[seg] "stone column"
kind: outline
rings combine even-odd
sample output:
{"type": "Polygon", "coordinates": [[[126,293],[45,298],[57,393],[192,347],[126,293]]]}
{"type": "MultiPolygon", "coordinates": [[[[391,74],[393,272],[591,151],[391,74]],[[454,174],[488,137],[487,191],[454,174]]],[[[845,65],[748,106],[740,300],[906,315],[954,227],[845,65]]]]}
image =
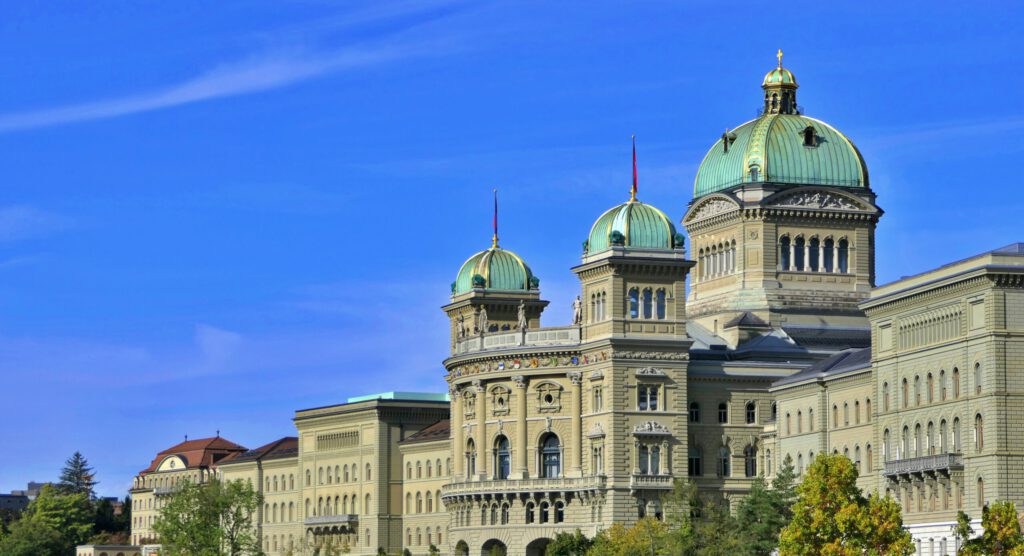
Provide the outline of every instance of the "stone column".
{"type": "Polygon", "coordinates": [[[841,268],[839,260],[839,241],[834,241],[833,246],[833,273],[839,273],[841,268]]]}
{"type": "Polygon", "coordinates": [[[659,470],[661,475],[669,475],[671,472],[669,468],[670,464],[669,453],[669,443],[668,439],[664,439],[661,444],[659,470]]]}
{"type": "Polygon", "coordinates": [[[515,458],[516,464],[514,476],[523,479],[529,478],[527,455],[527,440],[528,434],[526,416],[527,418],[527,391],[525,377],[521,376],[512,376],[516,390],[516,429],[515,458]]]}
{"type": "Polygon", "coordinates": [[[476,472],[478,477],[482,480],[487,477],[487,458],[486,411],[486,393],[481,381],[477,380],[472,383],[477,395],[476,406],[478,426],[476,445],[477,452],[476,463],[476,472]]]}
{"type": "Polygon", "coordinates": [[[578,371],[574,371],[567,374],[571,382],[573,390],[573,407],[571,433],[573,438],[572,443],[574,453],[572,463],[572,476],[578,477],[582,477],[582,383],[582,372],[578,371]]]}
{"type": "Polygon", "coordinates": [[[819,241],[819,249],[818,247],[819,253],[818,268],[817,272],[825,272],[825,257],[824,253],[825,253],[824,241],[819,241]]]}
{"type": "Polygon", "coordinates": [[[789,262],[788,266],[785,270],[793,270],[796,268],[795,261],[795,239],[791,238],[789,245],[789,262]]]}
{"type": "Polygon", "coordinates": [[[636,475],[640,473],[640,442],[634,437],[634,448],[633,465],[632,474],[636,475]]]}
{"type": "Polygon", "coordinates": [[[805,240],[804,247],[804,252],[803,256],[804,266],[803,271],[810,271],[810,244],[809,240],[805,240]]]}
{"type": "Polygon", "coordinates": [[[464,441],[463,418],[463,406],[461,402],[459,388],[453,385],[450,389],[451,405],[451,434],[453,441],[453,454],[455,463],[453,482],[466,479],[464,468],[464,441]]]}

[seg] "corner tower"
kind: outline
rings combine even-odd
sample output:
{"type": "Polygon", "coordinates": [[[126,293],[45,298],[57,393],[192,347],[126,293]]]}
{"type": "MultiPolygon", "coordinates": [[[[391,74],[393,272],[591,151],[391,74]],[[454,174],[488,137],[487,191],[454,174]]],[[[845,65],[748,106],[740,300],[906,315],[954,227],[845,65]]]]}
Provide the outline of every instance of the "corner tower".
{"type": "MultiPolygon", "coordinates": [[[[763,81],[763,106],[761,116],[724,133],[708,151],[697,172],[692,200],[682,222],[691,237],[691,246],[697,265],[692,277],[687,309],[689,318],[728,340],[727,325],[748,313],[747,320],[798,333],[831,328],[838,332],[840,343],[856,345],[867,341],[867,321],[857,304],[866,299],[875,282],[874,233],[882,210],[877,207],[864,161],[854,144],[843,134],[825,122],[805,116],[797,102],[798,85],[794,74],[782,66],[782,51],[778,51],[778,66],[767,73],[763,81]]],[[[733,334],[731,344],[741,343],[744,333],[733,334]]]]}

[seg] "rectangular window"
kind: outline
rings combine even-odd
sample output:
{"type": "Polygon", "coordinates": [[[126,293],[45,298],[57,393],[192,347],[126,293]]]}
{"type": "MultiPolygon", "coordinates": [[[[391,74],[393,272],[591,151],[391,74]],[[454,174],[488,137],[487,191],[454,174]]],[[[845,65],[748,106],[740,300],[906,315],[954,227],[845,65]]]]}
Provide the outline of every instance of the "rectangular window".
{"type": "Polygon", "coordinates": [[[638,401],[637,406],[639,411],[657,411],[659,407],[659,385],[638,385],[638,401]]]}
{"type": "Polygon", "coordinates": [[[593,389],[593,412],[603,411],[603,392],[601,386],[595,386],[593,389]]]}

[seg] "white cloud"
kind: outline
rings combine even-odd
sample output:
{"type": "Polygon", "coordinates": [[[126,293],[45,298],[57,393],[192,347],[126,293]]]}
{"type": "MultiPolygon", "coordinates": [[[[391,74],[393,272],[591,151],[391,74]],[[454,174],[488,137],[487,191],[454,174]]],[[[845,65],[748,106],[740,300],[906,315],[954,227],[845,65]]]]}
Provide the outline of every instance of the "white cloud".
{"type": "Polygon", "coordinates": [[[32,238],[58,231],[68,226],[69,222],[64,217],[29,206],[21,205],[0,207],[0,242],[8,242],[32,238]]]}

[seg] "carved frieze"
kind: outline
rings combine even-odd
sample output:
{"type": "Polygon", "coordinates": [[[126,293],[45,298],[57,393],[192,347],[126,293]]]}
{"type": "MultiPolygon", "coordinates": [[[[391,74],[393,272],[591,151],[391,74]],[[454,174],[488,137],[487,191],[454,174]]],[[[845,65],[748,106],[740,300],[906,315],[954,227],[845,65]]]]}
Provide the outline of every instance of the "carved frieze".
{"type": "Polygon", "coordinates": [[[721,198],[714,198],[706,201],[697,208],[688,220],[692,222],[715,216],[738,209],[738,205],[734,203],[721,198]]]}
{"type": "Polygon", "coordinates": [[[785,196],[772,203],[771,206],[778,207],[788,207],[818,209],[841,210],[867,210],[866,206],[860,203],[853,202],[850,198],[824,191],[804,191],[785,196]]]}
{"type": "Polygon", "coordinates": [[[654,421],[648,421],[634,426],[633,433],[635,435],[670,435],[672,434],[670,429],[661,423],[654,421]]]}
{"type": "Polygon", "coordinates": [[[666,377],[667,375],[662,369],[654,367],[643,367],[645,368],[638,369],[635,373],[637,377],[666,377]]]}

